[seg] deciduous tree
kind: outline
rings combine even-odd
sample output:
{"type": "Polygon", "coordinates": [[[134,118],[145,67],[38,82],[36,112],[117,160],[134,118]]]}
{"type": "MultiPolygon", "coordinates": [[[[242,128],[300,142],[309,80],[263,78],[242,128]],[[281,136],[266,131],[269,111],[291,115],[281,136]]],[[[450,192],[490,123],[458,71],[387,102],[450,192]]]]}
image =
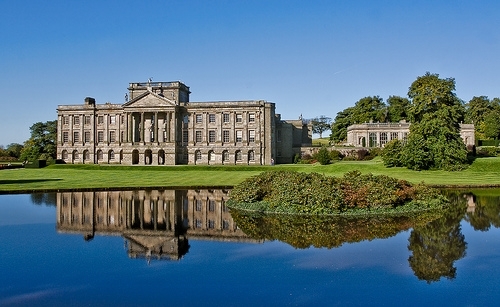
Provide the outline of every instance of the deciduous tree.
{"type": "Polygon", "coordinates": [[[414,170],[433,169],[459,170],[465,168],[467,164],[467,150],[460,136],[460,123],[464,118],[465,109],[463,103],[455,94],[455,82],[454,78],[440,79],[438,74],[425,73],[425,75],[417,78],[410,86],[408,95],[411,100],[408,116],[411,122],[409,137],[403,149],[401,159],[404,166],[414,170]]]}
{"type": "Polygon", "coordinates": [[[337,114],[331,129],[332,133],[331,134],[330,139],[336,143],[338,142],[345,141],[347,137],[347,127],[353,124],[359,123],[363,123],[372,121],[377,122],[385,122],[387,119],[387,109],[383,99],[378,96],[369,96],[361,99],[356,102],[355,106],[345,109],[337,114]]]}
{"type": "Polygon", "coordinates": [[[410,103],[409,99],[403,97],[397,96],[390,96],[387,100],[387,106],[388,120],[386,121],[393,122],[398,122],[402,120],[406,120],[408,118],[408,114],[407,114],[410,103]]]}
{"type": "Polygon", "coordinates": [[[314,133],[316,133],[320,134],[320,138],[322,138],[322,133],[326,131],[331,130],[331,125],[332,119],[329,117],[322,115],[321,116],[311,119],[310,124],[311,122],[313,134],[314,133]]]}
{"type": "Polygon", "coordinates": [[[56,148],[57,126],[57,121],[53,121],[41,122],[34,123],[30,128],[31,136],[24,144],[23,150],[21,152],[21,159],[33,161],[39,159],[56,159],[56,148]]]}

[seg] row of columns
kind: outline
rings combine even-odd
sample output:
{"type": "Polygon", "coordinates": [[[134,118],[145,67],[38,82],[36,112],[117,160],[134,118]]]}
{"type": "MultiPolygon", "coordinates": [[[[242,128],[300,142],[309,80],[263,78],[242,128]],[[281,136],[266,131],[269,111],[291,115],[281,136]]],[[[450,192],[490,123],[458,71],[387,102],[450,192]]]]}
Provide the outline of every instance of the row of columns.
{"type": "Polygon", "coordinates": [[[139,112],[141,113],[136,112],[132,113],[127,113],[128,132],[127,141],[132,142],[140,142],[144,143],[149,142],[172,142],[175,138],[175,128],[171,126],[176,115],[172,112],[139,112]],[[146,127],[147,120],[146,117],[149,113],[153,120],[149,120],[150,127],[146,127]],[[162,125],[160,123],[159,114],[164,114],[162,125]],[[148,131],[149,135],[146,134],[148,131]]]}

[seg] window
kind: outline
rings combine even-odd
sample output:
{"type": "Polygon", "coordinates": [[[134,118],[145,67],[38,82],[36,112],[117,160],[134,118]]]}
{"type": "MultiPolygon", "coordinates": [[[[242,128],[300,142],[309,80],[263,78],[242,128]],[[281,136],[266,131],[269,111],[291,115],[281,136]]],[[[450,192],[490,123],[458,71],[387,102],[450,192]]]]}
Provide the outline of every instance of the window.
{"type": "Polygon", "coordinates": [[[213,212],[215,211],[215,201],[213,200],[209,200],[208,203],[208,211],[213,212]]]}
{"type": "Polygon", "coordinates": [[[249,134],[248,141],[251,142],[255,142],[255,131],[253,130],[249,130],[248,132],[249,134]]]}
{"type": "Polygon", "coordinates": [[[215,123],[215,117],[216,119],[215,115],[216,114],[209,114],[209,123],[215,123]]]}
{"type": "Polygon", "coordinates": [[[225,162],[229,161],[229,152],[227,151],[223,151],[222,156],[223,162],[225,162]]]}
{"type": "Polygon", "coordinates": [[[195,222],[195,227],[198,228],[202,228],[202,221],[200,219],[196,219],[195,222]]]}
{"type": "Polygon", "coordinates": [[[122,131],[120,133],[120,141],[123,142],[125,141],[125,133],[126,132],[122,131]]]}
{"type": "Polygon", "coordinates": [[[369,134],[369,147],[373,147],[377,146],[377,134],[372,132],[370,133],[369,134]]]}
{"type": "Polygon", "coordinates": [[[110,133],[109,136],[109,142],[115,142],[116,138],[116,137],[115,133],[116,134],[114,130],[113,130],[108,133],[110,133]]]}
{"type": "Polygon", "coordinates": [[[229,123],[230,121],[230,114],[228,113],[224,113],[223,116],[223,122],[225,123],[229,123]]]}
{"type": "Polygon", "coordinates": [[[98,150],[97,155],[98,160],[101,161],[103,160],[103,154],[102,150],[98,150]]]}
{"type": "Polygon", "coordinates": [[[209,161],[215,161],[215,155],[213,151],[209,151],[208,153],[208,157],[209,161]]]}
{"type": "Polygon", "coordinates": [[[202,142],[202,131],[195,131],[195,141],[198,142],[202,142]]]}
{"type": "Polygon", "coordinates": [[[109,160],[114,160],[115,158],[115,154],[113,150],[112,149],[109,153],[109,160]]]}
{"type": "Polygon", "coordinates": [[[215,221],[213,220],[208,220],[208,228],[210,229],[214,229],[215,227],[215,221]]]}
{"type": "Polygon", "coordinates": [[[386,145],[388,140],[387,137],[387,133],[385,132],[381,133],[380,134],[380,146],[384,146],[386,145]]]}
{"type": "Polygon", "coordinates": [[[89,115],[85,115],[84,120],[85,125],[90,125],[91,123],[91,119],[89,115]]]}
{"type": "Polygon", "coordinates": [[[78,131],[74,131],[73,140],[73,142],[79,142],[79,133],[78,131]]]}
{"type": "Polygon", "coordinates": [[[98,116],[98,124],[103,124],[104,123],[104,119],[103,116],[98,116]]]}
{"type": "Polygon", "coordinates": [[[63,131],[63,143],[67,143],[69,140],[69,133],[65,131],[64,133],[63,131]]]}
{"type": "Polygon", "coordinates": [[[113,114],[113,116],[110,116],[109,119],[109,123],[111,124],[115,124],[116,122],[116,118],[113,114]]]}
{"type": "Polygon", "coordinates": [[[182,135],[183,133],[183,137],[182,140],[183,138],[183,143],[186,144],[188,143],[188,130],[183,130],[182,135]]]}
{"type": "Polygon", "coordinates": [[[104,132],[102,131],[98,131],[98,143],[100,143],[104,142],[104,132]]]}
{"type": "Polygon", "coordinates": [[[195,119],[196,123],[202,123],[202,114],[196,114],[196,118],[195,119]]]}
{"type": "Polygon", "coordinates": [[[223,229],[225,230],[229,230],[229,221],[227,220],[223,220],[223,229]]]}
{"type": "Polygon", "coordinates": [[[254,113],[250,113],[249,116],[249,122],[253,123],[254,121],[255,123],[255,114],[254,113]]]}
{"type": "Polygon", "coordinates": [[[248,154],[248,160],[250,161],[254,161],[255,159],[254,151],[249,151],[248,154]]]}
{"type": "Polygon", "coordinates": [[[68,125],[69,123],[69,116],[64,116],[62,117],[63,119],[63,123],[64,125],[68,125]]]}
{"type": "Polygon", "coordinates": [[[68,158],[68,154],[66,150],[65,149],[62,153],[62,159],[67,160],[68,158]]]}
{"type": "Polygon", "coordinates": [[[74,115],[73,121],[74,125],[79,125],[80,123],[80,118],[77,114],[75,117],[74,115]]]}
{"type": "Polygon", "coordinates": [[[196,200],[196,211],[201,211],[202,209],[202,200],[196,200]]]}
{"type": "Polygon", "coordinates": [[[91,136],[90,131],[85,131],[84,134],[84,142],[86,143],[90,142],[90,138],[91,136]]]}
{"type": "Polygon", "coordinates": [[[390,140],[393,140],[398,139],[398,132],[391,132],[390,135],[390,140]]]}
{"type": "Polygon", "coordinates": [[[241,151],[237,150],[239,151],[236,151],[235,156],[236,161],[241,161],[242,159],[242,155],[241,151]]]}
{"type": "Polygon", "coordinates": [[[242,132],[241,130],[237,130],[236,133],[236,142],[242,142],[242,132]]]}
{"type": "Polygon", "coordinates": [[[242,114],[236,114],[236,121],[237,123],[241,123],[243,118],[242,114]]]}
{"type": "Polygon", "coordinates": [[[198,161],[202,159],[202,156],[201,151],[197,150],[195,153],[195,160],[198,161]]]}
{"type": "Polygon", "coordinates": [[[216,140],[216,134],[214,130],[210,130],[209,133],[209,141],[210,143],[214,143],[216,140]]]}
{"type": "Polygon", "coordinates": [[[121,115],[123,116],[118,116],[120,119],[121,124],[125,124],[125,116],[121,115]]]}
{"type": "Polygon", "coordinates": [[[228,143],[230,140],[230,131],[228,130],[224,130],[223,133],[223,141],[224,143],[228,143]]]}

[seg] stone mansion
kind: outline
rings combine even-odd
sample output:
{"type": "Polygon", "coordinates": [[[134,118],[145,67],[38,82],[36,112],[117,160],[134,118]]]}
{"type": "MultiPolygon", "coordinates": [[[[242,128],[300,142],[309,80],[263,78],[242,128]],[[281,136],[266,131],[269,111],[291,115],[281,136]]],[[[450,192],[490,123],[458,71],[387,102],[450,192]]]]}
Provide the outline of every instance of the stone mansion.
{"type": "Polygon", "coordinates": [[[275,113],[275,104],[264,100],[241,101],[189,102],[190,88],[180,81],[168,82],[149,82],[142,83],[130,83],[124,104],[96,104],[95,98],[86,97],[82,105],[59,105],[57,109],[58,116],[57,137],[57,158],[71,164],[123,164],[127,165],[232,164],[268,165],[274,163],[292,163],[295,155],[301,153],[301,148],[312,144],[312,127],[303,120],[281,120],[280,115],[275,113]]]}

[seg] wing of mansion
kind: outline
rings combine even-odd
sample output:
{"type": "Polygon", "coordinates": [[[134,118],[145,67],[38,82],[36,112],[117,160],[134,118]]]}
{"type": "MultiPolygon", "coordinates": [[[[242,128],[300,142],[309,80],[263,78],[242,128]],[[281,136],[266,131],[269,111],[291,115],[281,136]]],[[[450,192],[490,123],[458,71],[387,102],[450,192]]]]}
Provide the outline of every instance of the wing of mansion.
{"type": "Polygon", "coordinates": [[[292,163],[295,155],[301,153],[302,146],[312,146],[312,127],[302,120],[281,120],[280,115],[275,113],[275,104],[264,100],[241,101],[189,102],[190,88],[181,82],[150,82],[141,83],[130,83],[124,104],[96,104],[95,99],[87,97],[81,105],[60,105],[57,110],[58,114],[57,157],[67,163],[118,163],[128,165],[228,164],[249,164],[264,165],[276,163],[292,163]]]}

